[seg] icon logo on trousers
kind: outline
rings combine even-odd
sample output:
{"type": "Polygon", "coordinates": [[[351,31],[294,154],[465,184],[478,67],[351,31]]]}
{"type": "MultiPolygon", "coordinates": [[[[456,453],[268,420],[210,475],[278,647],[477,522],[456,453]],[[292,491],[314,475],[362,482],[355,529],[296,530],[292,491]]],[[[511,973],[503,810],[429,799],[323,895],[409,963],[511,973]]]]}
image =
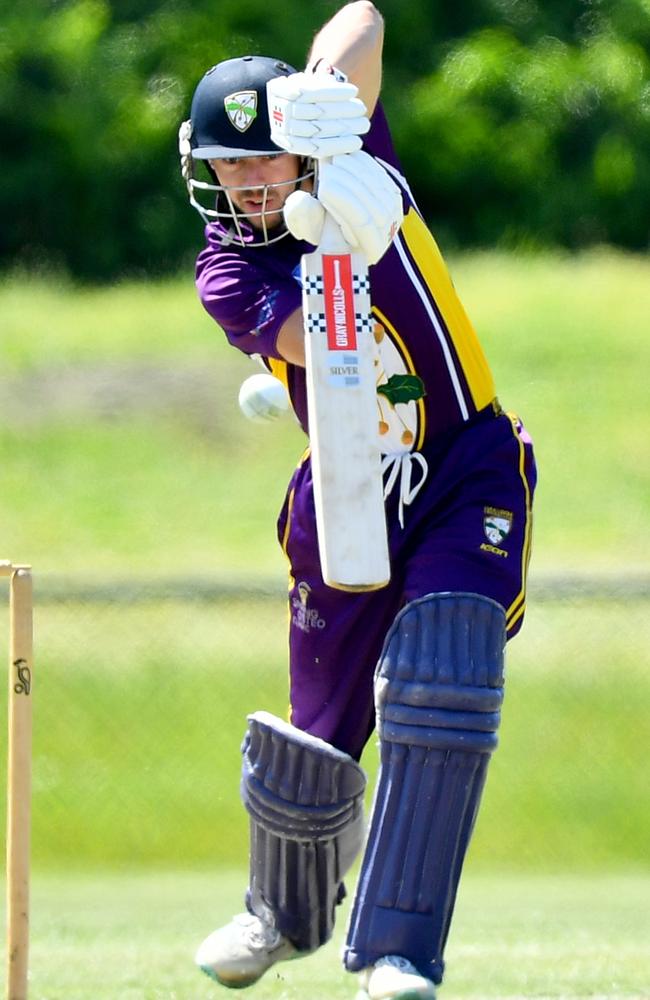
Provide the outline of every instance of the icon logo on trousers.
{"type": "Polygon", "coordinates": [[[509,557],[508,552],[501,547],[511,530],[514,517],[513,513],[507,510],[488,506],[484,508],[483,529],[488,542],[481,544],[480,549],[505,558],[509,557]]]}
{"type": "Polygon", "coordinates": [[[311,592],[311,586],[307,583],[302,581],[297,584],[297,596],[293,597],[291,602],[293,610],[292,617],[292,623],[306,633],[309,633],[312,629],[323,630],[326,626],[326,621],[320,615],[318,610],[307,606],[311,592]]]}

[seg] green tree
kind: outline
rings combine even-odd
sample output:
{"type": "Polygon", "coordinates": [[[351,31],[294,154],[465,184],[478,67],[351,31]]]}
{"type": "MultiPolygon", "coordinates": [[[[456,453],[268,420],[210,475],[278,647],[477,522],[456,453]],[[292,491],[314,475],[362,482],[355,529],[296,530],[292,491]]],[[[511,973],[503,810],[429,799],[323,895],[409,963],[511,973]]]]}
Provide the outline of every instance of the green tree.
{"type": "MultiPolygon", "coordinates": [[[[443,0],[377,0],[388,22],[384,96],[403,162],[423,209],[446,242],[461,245],[531,243],[576,246],[602,240],[633,248],[647,247],[650,189],[650,5],[647,0],[482,0],[469,5],[443,0]]],[[[314,30],[339,7],[337,0],[286,0],[279,11],[258,0],[25,0],[0,0],[0,264],[54,262],[82,279],[109,280],[127,271],[154,274],[174,269],[193,254],[201,240],[200,222],[187,207],[176,155],[176,128],[187,114],[192,90],[205,69],[219,60],[243,52],[277,54],[299,67],[314,30]]]]}

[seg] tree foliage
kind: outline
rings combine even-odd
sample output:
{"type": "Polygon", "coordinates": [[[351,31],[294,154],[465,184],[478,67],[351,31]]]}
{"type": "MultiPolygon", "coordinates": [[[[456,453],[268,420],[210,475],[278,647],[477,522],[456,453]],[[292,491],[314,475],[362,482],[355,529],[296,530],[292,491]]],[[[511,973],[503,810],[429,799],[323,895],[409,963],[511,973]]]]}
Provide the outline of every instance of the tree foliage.
{"type": "MultiPolygon", "coordinates": [[[[650,0],[478,0],[470,5],[443,0],[377,0],[387,22],[384,97],[403,163],[422,209],[448,245],[564,245],[572,248],[605,241],[633,249],[648,248],[650,209],[650,0]]],[[[125,272],[159,273],[173,269],[197,249],[201,239],[200,222],[187,206],[176,155],[176,127],[187,114],[192,90],[205,69],[220,60],[246,51],[277,55],[300,67],[313,32],[340,6],[336,0],[284,0],[281,9],[253,0],[0,0],[0,262],[54,263],[83,279],[108,280],[125,272]]]]}

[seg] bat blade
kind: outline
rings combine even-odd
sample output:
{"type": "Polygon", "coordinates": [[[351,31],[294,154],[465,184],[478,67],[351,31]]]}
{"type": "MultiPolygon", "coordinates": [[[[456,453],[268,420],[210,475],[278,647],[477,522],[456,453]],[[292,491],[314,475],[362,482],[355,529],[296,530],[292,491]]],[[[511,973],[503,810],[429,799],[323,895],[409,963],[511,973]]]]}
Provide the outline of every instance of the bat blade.
{"type": "Polygon", "coordinates": [[[301,259],[309,425],[316,515],[321,570],[326,584],[339,589],[359,591],[377,589],[389,583],[390,574],[379,442],[372,323],[367,265],[362,255],[347,251],[325,250],[321,247],[301,259]]]}

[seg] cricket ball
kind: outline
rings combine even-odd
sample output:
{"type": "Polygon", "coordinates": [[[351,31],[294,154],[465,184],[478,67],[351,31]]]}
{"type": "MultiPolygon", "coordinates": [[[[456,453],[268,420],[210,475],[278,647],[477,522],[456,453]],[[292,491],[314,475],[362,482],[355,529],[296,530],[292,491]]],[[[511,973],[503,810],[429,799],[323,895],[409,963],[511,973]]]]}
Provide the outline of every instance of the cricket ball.
{"type": "Polygon", "coordinates": [[[290,403],[287,391],[283,383],[272,375],[260,373],[249,377],[241,385],[238,399],[240,408],[245,416],[254,422],[265,423],[277,419],[289,410],[290,403]]]}

